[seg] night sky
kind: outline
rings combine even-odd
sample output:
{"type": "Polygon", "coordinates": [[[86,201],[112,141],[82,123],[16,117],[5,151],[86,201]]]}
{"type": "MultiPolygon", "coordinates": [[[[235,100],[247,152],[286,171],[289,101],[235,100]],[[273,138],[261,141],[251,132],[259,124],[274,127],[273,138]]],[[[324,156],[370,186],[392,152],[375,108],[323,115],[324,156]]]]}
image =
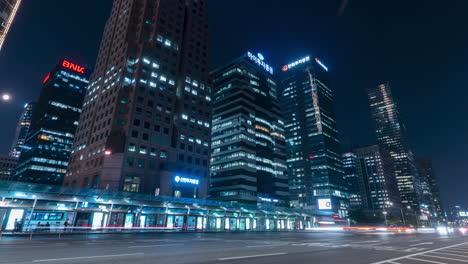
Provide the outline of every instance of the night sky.
{"type": "MultiPolygon", "coordinates": [[[[336,98],[337,120],[342,140],[356,144],[374,144],[375,140],[365,90],[382,82],[390,81],[408,129],[409,139],[416,156],[432,157],[445,204],[468,206],[468,123],[467,119],[468,77],[468,0],[433,1],[383,0],[349,0],[343,14],[339,15],[340,0],[211,0],[209,10],[212,45],[211,59],[213,68],[221,65],[249,50],[263,53],[266,62],[277,67],[307,55],[318,57],[330,69],[336,98]]],[[[25,103],[36,99],[40,92],[41,81],[61,58],[67,58],[81,64],[92,66],[95,62],[104,24],[110,12],[112,0],[87,0],[75,1],[53,0],[24,0],[0,54],[0,92],[10,92],[15,99],[9,103],[0,103],[0,118],[3,128],[0,132],[0,153],[8,153],[17,121],[25,103]]]]}

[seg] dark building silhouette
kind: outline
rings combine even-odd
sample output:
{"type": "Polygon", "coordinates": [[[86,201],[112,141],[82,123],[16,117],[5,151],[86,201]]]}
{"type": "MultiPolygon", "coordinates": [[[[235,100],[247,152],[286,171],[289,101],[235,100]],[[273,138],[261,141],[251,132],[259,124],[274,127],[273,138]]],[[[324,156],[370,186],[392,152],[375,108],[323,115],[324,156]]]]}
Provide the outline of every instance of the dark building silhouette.
{"type": "Polygon", "coordinates": [[[58,185],[62,184],[68,166],[74,138],[88,81],[90,70],[66,60],[63,60],[44,78],[41,93],[34,111],[30,127],[13,178],[18,181],[58,185]]]}
{"type": "Polygon", "coordinates": [[[213,114],[212,147],[210,196],[219,200],[249,203],[269,203],[288,206],[288,181],[286,165],[284,126],[278,102],[277,86],[273,76],[273,69],[264,62],[264,58],[261,54],[255,55],[250,52],[212,73],[212,77],[214,84],[213,103],[214,107],[213,114]]]}
{"type": "Polygon", "coordinates": [[[209,46],[207,12],[207,1],[195,0],[169,1],[139,0],[114,0],[112,10],[105,27],[96,64],[85,99],[72,157],[65,181],[66,185],[73,186],[155,194],[169,196],[206,198],[208,183],[211,117],[211,95],[208,60],[209,46]]]}
{"type": "Polygon", "coordinates": [[[11,181],[12,179],[12,175],[13,171],[17,164],[18,160],[18,158],[10,156],[4,155],[0,155],[0,181],[11,181]]]}
{"type": "Polygon", "coordinates": [[[422,209],[427,211],[430,218],[436,222],[445,222],[445,214],[441,200],[439,188],[438,181],[435,175],[432,163],[432,159],[428,158],[417,158],[415,159],[417,171],[423,186],[423,190],[422,209]]]}

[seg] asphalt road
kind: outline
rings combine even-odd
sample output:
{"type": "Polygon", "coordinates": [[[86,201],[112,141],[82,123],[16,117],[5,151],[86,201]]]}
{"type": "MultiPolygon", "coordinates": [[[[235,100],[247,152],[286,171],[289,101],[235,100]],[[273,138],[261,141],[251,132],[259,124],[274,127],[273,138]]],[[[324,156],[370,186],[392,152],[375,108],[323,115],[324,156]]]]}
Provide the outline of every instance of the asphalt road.
{"type": "Polygon", "coordinates": [[[369,233],[325,232],[271,232],[269,233],[194,233],[91,235],[87,238],[83,236],[52,237],[16,238],[3,237],[0,241],[0,263],[5,263],[82,264],[136,264],[151,263],[176,264],[183,263],[232,264],[237,263],[274,264],[278,263],[295,264],[303,263],[364,264],[415,264],[432,263],[439,264],[468,263],[468,236],[428,234],[369,233]]]}

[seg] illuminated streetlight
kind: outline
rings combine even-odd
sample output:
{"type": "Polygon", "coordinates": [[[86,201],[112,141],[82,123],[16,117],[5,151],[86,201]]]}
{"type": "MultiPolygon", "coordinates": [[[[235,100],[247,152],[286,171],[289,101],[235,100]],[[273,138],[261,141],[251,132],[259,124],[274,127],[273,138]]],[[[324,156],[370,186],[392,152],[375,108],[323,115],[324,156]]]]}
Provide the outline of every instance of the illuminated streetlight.
{"type": "Polygon", "coordinates": [[[2,101],[10,101],[11,100],[11,96],[9,94],[5,93],[3,94],[2,95],[2,101]]]}

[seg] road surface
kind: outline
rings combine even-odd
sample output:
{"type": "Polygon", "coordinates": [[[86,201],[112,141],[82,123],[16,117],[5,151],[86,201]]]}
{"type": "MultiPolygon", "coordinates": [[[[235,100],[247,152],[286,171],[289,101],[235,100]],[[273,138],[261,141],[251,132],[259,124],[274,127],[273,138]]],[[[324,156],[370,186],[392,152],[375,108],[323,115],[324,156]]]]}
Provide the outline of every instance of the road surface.
{"type": "Polygon", "coordinates": [[[178,264],[182,263],[197,264],[238,264],[242,263],[269,264],[283,263],[288,264],[312,263],[355,264],[417,264],[432,263],[439,264],[468,263],[468,236],[454,235],[390,233],[373,233],[363,232],[359,233],[339,232],[271,232],[267,233],[188,233],[142,234],[92,235],[88,237],[78,235],[59,238],[55,236],[45,237],[36,236],[30,241],[28,236],[19,238],[3,237],[0,241],[0,263],[79,264],[138,264],[149,263],[178,264]]]}

